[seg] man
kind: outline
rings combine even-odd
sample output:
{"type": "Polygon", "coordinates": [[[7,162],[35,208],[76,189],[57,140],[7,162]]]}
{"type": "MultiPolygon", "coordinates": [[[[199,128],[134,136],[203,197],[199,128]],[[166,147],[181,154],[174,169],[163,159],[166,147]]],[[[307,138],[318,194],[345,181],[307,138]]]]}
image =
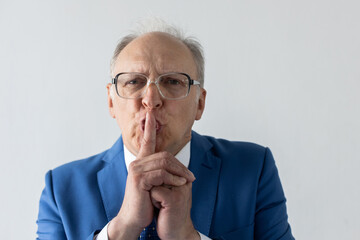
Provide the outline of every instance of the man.
{"type": "Polygon", "coordinates": [[[273,158],[269,149],[250,143],[231,142],[202,136],[191,131],[194,121],[201,118],[205,105],[206,92],[203,88],[204,62],[200,45],[193,39],[184,37],[174,28],[166,26],[157,31],[153,30],[123,38],[115,50],[112,65],[112,83],[107,85],[110,115],[115,118],[123,134],[112,148],[95,156],[83,160],[70,163],[48,172],[46,179],[46,185],[41,197],[38,221],[38,239],[210,239],[293,239],[287,217],[285,199],[273,158]]]}

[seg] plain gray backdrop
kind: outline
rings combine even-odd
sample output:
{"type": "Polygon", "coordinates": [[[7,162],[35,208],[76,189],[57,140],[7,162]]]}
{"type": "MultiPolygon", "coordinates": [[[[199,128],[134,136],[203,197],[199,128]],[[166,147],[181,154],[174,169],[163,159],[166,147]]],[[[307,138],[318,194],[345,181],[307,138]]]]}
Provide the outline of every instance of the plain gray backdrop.
{"type": "Polygon", "coordinates": [[[0,231],[6,239],[35,239],[39,197],[44,186],[44,176],[47,171],[67,162],[87,157],[109,148],[120,135],[120,130],[108,113],[105,86],[110,81],[109,66],[111,55],[119,38],[127,33],[141,17],[158,16],[181,27],[188,33],[197,37],[204,46],[206,59],[205,86],[208,92],[205,112],[202,119],[193,126],[199,133],[234,140],[255,142],[270,147],[275,158],[288,202],[289,221],[296,239],[360,239],[359,177],[360,123],[360,5],[359,1],[306,0],[302,1],[277,0],[273,1],[155,1],[90,1],[0,0],[0,153],[1,159],[0,182],[1,191],[0,206],[0,231]]]}

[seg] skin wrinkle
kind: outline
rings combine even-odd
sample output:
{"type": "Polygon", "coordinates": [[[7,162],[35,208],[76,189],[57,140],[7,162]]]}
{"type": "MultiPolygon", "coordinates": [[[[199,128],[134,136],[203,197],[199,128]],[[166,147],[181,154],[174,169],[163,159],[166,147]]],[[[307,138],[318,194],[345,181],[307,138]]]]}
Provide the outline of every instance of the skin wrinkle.
{"type": "MultiPolygon", "coordinates": [[[[163,151],[168,151],[175,155],[191,138],[191,130],[194,120],[200,119],[203,111],[206,93],[205,90],[197,86],[191,86],[189,95],[186,98],[178,100],[171,100],[163,99],[154,84],[150,84],[149,88],[142,99],[123,99],[117,96],[114,86],[111,86],[110,93],[110,97],[113,102],[112,114],[116,119],[123,133],[125,146],[136,156],[139,151],[143,137],[139,127],[146,111],[152,111],[157,120],[163,125],[159,136],[157,136],[156,152],[163,151]],[[155,104],[161,106],[157,108],[153,106],[144,107],[145,102],[147,104],[155,104]],[[202,101],[201,106],[197,105],[202,101]]],[[[189,49],[182,42],[167,34],[161,33],[150,33],[136,39],[129,43],[119,54],[114,69],[114,73],[125,72],[138,72],[148,75],[152,81],[161,74],[168,72],[185,72],[195,79],[197,75],[195,62],[189,49]]]]}

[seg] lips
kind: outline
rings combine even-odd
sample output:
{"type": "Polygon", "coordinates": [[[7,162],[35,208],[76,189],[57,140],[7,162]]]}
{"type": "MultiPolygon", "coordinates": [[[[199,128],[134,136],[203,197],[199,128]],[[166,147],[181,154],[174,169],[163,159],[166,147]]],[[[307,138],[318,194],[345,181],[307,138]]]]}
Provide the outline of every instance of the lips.
{"type": "MultiPolygon", "coordinates": [[[[158,134],[162,128],[163,125],[157,120],[156,121],[156,133],[158,134]]],[[[145,127],[146,118],[145,120],[144,118],[141,122],[140,127],[141,125],[141,130],[144,131],[145,127]]]]}

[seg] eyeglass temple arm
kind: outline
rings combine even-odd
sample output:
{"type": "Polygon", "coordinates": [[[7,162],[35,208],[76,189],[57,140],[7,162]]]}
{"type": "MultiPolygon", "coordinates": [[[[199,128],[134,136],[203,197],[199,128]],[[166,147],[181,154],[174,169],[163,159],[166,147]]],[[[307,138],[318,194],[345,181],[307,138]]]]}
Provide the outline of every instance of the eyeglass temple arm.
{"type": "Polygon", "coordinates": [[[192,85],[200,85],[200,82],[199,81],[190,79],[189,84],[192,85]]]}

